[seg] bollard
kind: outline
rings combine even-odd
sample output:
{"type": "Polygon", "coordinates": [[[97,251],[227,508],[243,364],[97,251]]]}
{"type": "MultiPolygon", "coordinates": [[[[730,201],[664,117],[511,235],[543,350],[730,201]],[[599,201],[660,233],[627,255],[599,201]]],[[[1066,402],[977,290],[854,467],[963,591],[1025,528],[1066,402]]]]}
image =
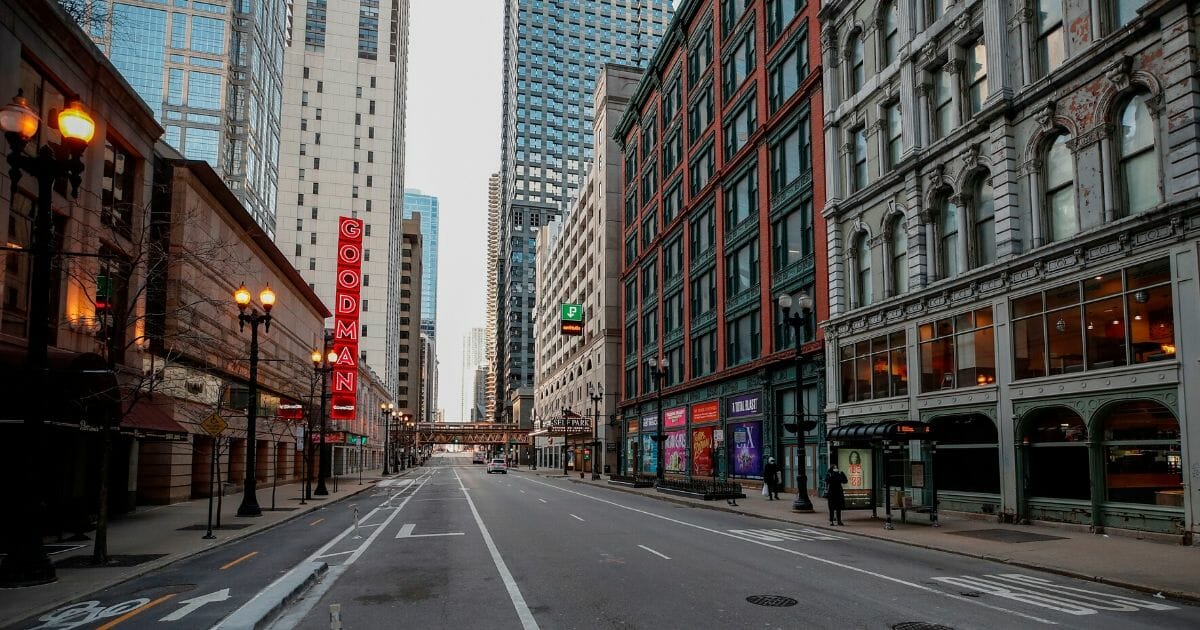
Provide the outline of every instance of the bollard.
{"type": "Polygon", "coordinates": [[[330,630],[341,630],[343,626],[340,617],[340,604],[332,604],[329,606],[330,626],[330,630]]]}
{"type": "Polygon", "coordinates": [[[355,534],[352,539],[361,539],[361,535],[359,533],[359,510],[357,504],[353,504],[349,507],[351,507],[353,511],[353,518],[355,534]]]}

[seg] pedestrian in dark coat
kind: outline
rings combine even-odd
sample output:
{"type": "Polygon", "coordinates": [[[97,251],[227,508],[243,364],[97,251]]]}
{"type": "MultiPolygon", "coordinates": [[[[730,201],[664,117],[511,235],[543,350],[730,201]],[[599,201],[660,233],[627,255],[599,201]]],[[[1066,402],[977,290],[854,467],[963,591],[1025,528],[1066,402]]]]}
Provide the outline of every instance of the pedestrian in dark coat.
{"type": "Polygon", "coordinates": [[[848,481],[846,475],[838,469],[837,465],[833,463],[826,476],[827,495],[830,525],[845,525],[842,521],[842,512],[845,504],[844,491],[844,485],[848,481]]]}
{"type": "Polygon", "coordinates": [[[768,500],[775,500],[779,499],[778,493],[780,485],[780,470],[774,458],[769,458],[767,463],[764,465],[763,474],[764,482],[767,486],[768,490],[768,500]]]}

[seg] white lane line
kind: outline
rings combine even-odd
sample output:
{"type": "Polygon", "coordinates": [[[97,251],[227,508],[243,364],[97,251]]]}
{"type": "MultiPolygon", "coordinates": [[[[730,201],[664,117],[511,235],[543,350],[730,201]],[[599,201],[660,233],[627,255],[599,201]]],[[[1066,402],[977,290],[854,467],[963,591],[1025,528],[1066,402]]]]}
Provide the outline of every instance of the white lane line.
{"type": "MultiPolygon", "coordinates": [[[[467,495],[467,500],[485,543],[500,575],[520,620],[524,630],[538,630],[538,626],[519,589],[501,556],[472,499],[467,495]]],[[[456,469],[455,474],[465,495],[466,489],[456,469]]]]}
{"type": "Polygon", "coordinates": [[[579,521],[584,522],[584,519],[574,514],[568,514],[572,517],[579,521]]]}
{"type": "Polygon", "coordinates": [[[416,525],[411,523],[407,523],[401,526],[400,530],[395,537],[396,539],[409,538],[429,537],[452,536],[458,536],[465,534],[461,532],[436,533],[426,534],[413,534],[416,525]]]}
{"type": "Polygon", "coordinates": [[[1058,625],[1056,622],[1017,611],[985,603],[913,582],[871,571],[825,558],[746,537],[684,521],[619,503],[540,481],[529,479],[530,483],[539,484],[558,491],[571,494],[633,512],[717,535],[740,540],[836,567],[870,576],[930,593],[944,596],[957,601],[971,604],[1048,625],[1058,625]]]}
{"type": "Polygon", "coordinates": [[[543,503],[547,503],[548,502],[544,499],[540,498],[538,500],[543,503]]]}
{"type": "Polygon", "coordinates": [[[639,545],[637,546],[643,549],[666,560],[670,560],[671,558],[659,552],[644,545],[639,545]]]}
{"type": "Polygon", "coordinates": [[[524,490],[520,490],[520,493],[526,493],[526,491],[524,490]]]}

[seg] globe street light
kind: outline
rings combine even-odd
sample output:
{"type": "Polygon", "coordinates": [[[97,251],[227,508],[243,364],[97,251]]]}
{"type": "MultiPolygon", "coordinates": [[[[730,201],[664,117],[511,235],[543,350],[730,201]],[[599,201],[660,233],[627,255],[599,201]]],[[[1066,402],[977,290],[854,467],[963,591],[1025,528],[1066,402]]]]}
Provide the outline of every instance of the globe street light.
{"type": "Polygon", "coordinates": [[[792,505],[793,510],[803,512],[814,512],[813,505],[808,495],[806,466],[807,462],[807,455],[805,434],[816,426],[816,422],[805,419],[802,385],[803,354],[802,346],[810,315],[814,309],[814,299],[802,291],[794,298],[788,294],[780,294],[776,300],[782,311],[784,321],[792,327],[795,341],[795,403],[796,413],[795,422],[783,424],[785,429],[797,435],[798,461],[797,480],[798,494],[792,505]]]}
{"type": "Polygon", "coordinates": [[[382,475],[390,475],[388,456],[389,440],[390,418],[394,410],[394,404],[390,403],[380,403],[381,414],[383,418],[384,432],[383,445],[384,449],[383,453],[384,461],[382,475]]]}
{"type": "MultiPolygon", "coordinates": [[[[31,257],[27,338],[26,373],[34,379],[34,402],[24,414],[24,444],[43,444],[44,409],[41,401],[45,400],[47,359],[49,343],[50,301],[54,239],[53,228],[53,188],[58,181],[65,180],[70,184],[72,197],[77,198],[84,168],[81,157],[95,133],[95,123],[76,98],[68,99],[68,106],[56,115],[52,110],[48,126],[61,134],[61,143],[56,146],[48,142],[40,147],[35,157],[24,154],[27,144],[36,134],[41,121],[19,90],[11,102],[0,109],[0,124],[10,149],[7,157],[11,187],[10,201],[16,198],[23,172],[30,174],[37,181],[37,199],[28,251],[31,257]]],[[[56,580],[56,573],[44,549],[38,526],[43,520],[36,484],[19,482],[15,504],[25,512],[14,520],[15,539],[0,565],[0,586],[12,587],[45,584],[56,580]]],[[[38,471],[40,467],[36,449],[24,449],[26,471],[38,471]]]]}
{"type": "Polygon", "coordinates": [[[314,349],[310,356],[313,364],[314,372],[320,375],[320,401],[319,422],[320,420],[318,455],[318,476],[317,487],[314,494],[318,496],[325,496],[329,494],[325,480],[328,473],[328,461],[325,453],[326,439],[326,396],[327,376],[331,371],[338,358],[337,352],[330,350],[324,356],[321,351],[314,349]]]}
{"type": "Polygon", "coordinates": [[[246,324],[250,324],[251,330],[250,358],[247,415],[247,448],[245,481],[242,501],[237,511],[238,516],[261,516],[262,512],[258,504],[256,494],[256,458],[257,444],[256,427],[258,404],[257,368],[258,364],[258,326],[262,323],[264,332],[268,332],[272,317],[270,313],[274,305],[276,297],[269,285],[260,291],[259,298],[263,310],[260,314],[251,304],[251,294],[243,282],[233,294],[239,313],[238,318],[240,330],[244,332],[246,324]]]}
{"type": "Polygon", "coordinates": [[[662,393],[663,383],[669,372],[669,361],[665,359],[657,360],[653,358],[647,358],[647,365],[650,375],[656,386],[657,417],[656,424],[656,433],[652,439],[657,443],[656,454],[656,477],[660,482],[664,479],[663,450],[663,443],[666,438],[663,434],[662,401],[662,393]]]}

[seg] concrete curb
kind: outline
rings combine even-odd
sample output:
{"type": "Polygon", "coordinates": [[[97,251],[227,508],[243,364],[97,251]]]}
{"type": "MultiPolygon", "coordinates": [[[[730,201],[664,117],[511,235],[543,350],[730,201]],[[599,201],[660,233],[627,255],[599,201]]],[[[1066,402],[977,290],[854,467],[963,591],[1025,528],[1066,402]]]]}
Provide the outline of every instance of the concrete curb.
{"type": "MultiPolygon", "coordinates": [[[[87,598],[106,589],[126,583],[153,571],[164,568],[178,562],[221,547],[239,540],[267,531],[312,512],[312,509],[289,514],[270,526],[248,531],[235,529],[228,539],[177,555],[170,554],[165,558],[147,563],[136,568],[132,573],[112,582],[87,590],[76,592],[58,599],[41,609],[24,615],[22,621],[31,620],[75,601],[87,598]]],[[[336,503],[360,493],[374,488],[377,482],[363,486],[334,501],[336,503]]],[[[384,479],[392,479],[408,475],[407,470],[403,474],[394,474],[384,479]]]]}
{"type": "MultiPolygon", "coordinates": [[[[738,509],[716,504],[698,503],[658,493],[652,494],[621,486],[604,484],[600,487],[689,507],[712,510],[786,523],[851,535],[968,557],[986,560],[1104,584],[1151,594],[1160,594],[1168,599],[1190,602],[1200,602],[1200,592],[1177,591],[1142,583],[1088,574],[1070,569],[992,555],[987,553],[950,549],[924,543],[890,538],[883,534],[838,528],[834,529],[821,525],[738,509]]],[[[588,481],[568,478],[573,484],[592,485],[588,481]]],[[[532,471],[521,471],[536,474],[532,471]]]]}
{"type": "Polygon", "coordinates": [[[304,562],[264,590],[219,623],[214,629],[241,630],[258,630],[268,625],[282,609],[300,596],[328,570],[327,562],[304,562]]]}

